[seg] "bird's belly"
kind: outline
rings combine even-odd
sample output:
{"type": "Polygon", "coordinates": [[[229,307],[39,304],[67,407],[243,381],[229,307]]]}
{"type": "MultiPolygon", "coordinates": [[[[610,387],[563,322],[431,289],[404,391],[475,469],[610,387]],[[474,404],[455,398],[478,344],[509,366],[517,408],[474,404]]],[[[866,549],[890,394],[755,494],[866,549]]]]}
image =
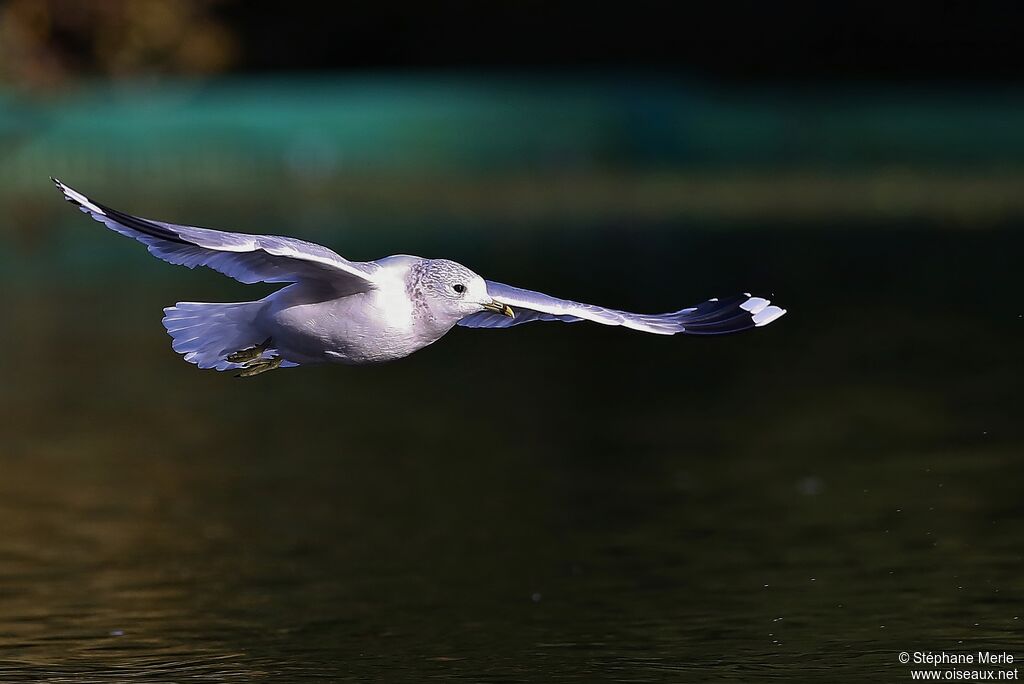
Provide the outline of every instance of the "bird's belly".
{"type": "Polygon", "coordinates": [[[418,336],[410,307],[402,307],[401,302],[381,296],[379,292],[357,294],[331,300],[315,302],[289,301],[285,299],[268,310],[266,320],[267,333],[283,358],[299,363],[313,363],[334,362],[357,364],[379,363],[404,357],[429,343],[418,336]]]}

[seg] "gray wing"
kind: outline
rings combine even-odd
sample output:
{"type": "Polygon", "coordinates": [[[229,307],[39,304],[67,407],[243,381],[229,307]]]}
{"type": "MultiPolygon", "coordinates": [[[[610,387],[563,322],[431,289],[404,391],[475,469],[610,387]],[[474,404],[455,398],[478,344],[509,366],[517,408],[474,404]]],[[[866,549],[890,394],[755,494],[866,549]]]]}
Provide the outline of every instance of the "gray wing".
{"type": "Polygon", "coordinates": [[[785,309],[770,304],[769,300],[747,294],[721,299],[713,299],[695,306],[664,314],[637,314],[556,298],[545,294],[486,280],[489,295],[497,301],[509,305],[515,313],[515,318],[487,311],[470,315],[459,321],[460,326],[479,328],[504,328],[534,321],[551,321],[574,322],[586,320],[607,325],[621,326],[640,331],[662,335],[685,334],[724,334],[766,325],[786,313],[785,309]]]}
{"type": "Polygon", "coordinates": [[[172,224],[140,218],[115,210],[93,201],[56,179],[51,179],[67,199],[93,218],[114,231],[143,243],[153,255],[167,262],[188,267],[206,266],[244,283],[269,282],[294,282],[304,279],[320,280],[342,286],[353,292],[373,288],[373,277],[377,268],[376,264],[349,261],[324,246],[287,237],[254,235],[172,224]]]}

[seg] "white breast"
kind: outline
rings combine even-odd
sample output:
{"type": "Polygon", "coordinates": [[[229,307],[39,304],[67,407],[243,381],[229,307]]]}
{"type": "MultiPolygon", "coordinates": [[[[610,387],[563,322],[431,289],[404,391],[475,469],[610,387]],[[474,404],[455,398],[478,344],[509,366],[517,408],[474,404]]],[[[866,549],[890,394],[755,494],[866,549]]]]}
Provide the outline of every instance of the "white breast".
{"type": "Polygon", "coordinates": [[[373,307],[383,327],[387,329],[397,331],[410,330],[413,325],[413,303],[407,293],[404,278],[400,274],[395,274],[377,282],[378,289],[373,293],[373,307]]]}
{"type": "Polygon", "coordinates": [[[416,303],[408,295],[405,280],[405,269],[398,268],[377,278],[373,290],[332,299],[325,299],[321,290],[299,283],[272,295],[265,315],[267,335],[272,338],[284,358],[300,363],[331,361],[360,364],[381,362],[403,357],[439,339],[448,329],[436,329],[416,309],[416,303]]]}

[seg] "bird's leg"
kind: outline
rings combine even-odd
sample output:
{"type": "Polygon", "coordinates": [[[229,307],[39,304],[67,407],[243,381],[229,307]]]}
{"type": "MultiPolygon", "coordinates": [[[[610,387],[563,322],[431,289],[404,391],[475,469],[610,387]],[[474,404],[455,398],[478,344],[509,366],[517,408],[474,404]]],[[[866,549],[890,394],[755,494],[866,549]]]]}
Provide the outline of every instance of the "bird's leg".
{"type": "Polygon", "coordinates": [[[232,363],[236,363],[247,364],[251,362],[259,360],[264,352],[269,348],[272,342],[270,338],[258,345],[234,352],[226,357],[226,360],[232,363]]]}
{"type": "Polygon", "coordinates": [[[243,368],[235,377],[252,377],[265,372],[278,368],[283,360],[279,357],[267,359],[260,359],[251,361],[246,363],[243,368]]]}
{"type": "Polygon", "coordinates": [[[272,346],[272,338],[266,340],[258,345],[234,352],[226,357],[227,361],[242,365],[241,371],[235,377],[251,377],[278,368],[283,360],[279,357],[264,358],[264,354],[272,346]]]}

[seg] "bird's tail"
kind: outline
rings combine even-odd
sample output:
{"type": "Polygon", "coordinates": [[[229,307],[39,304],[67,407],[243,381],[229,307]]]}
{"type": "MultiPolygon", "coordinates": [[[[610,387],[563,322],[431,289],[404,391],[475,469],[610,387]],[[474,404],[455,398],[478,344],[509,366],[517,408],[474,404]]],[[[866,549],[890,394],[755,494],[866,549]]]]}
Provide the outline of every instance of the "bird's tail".
{"type": "MultiPolygon", "coordinates": [[[[237,357],[239,352],[258,347],[267,341],[256,325],[256,317],[265,302],[224,303],[182,302],[164,309],[163,324],[173,339],[172,348],[183,355],[185,360],[205,369],[214,368],[221,371],[245,367],[242,363],[227,360],[229,356],[237,357]]],[[[254,353],[256,357],[274,350],[260,349],[254,353]]]]}

